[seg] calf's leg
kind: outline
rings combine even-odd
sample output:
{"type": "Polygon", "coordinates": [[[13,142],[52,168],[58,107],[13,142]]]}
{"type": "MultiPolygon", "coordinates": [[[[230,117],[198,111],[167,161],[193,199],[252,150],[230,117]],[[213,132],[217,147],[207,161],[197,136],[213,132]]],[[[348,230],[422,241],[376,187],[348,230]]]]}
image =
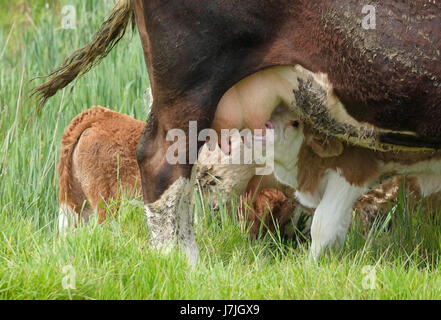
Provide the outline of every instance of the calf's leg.
{"type": "Polygon", "coordinates": [[[354,204],[359,197],[367,191],[368,188],[351,185],[337,172],[331,170],[328,174],[328,180],[324,189],[323,196],[315,211],[311,229],[312,242],[310,250],[310,258],[318,259],[325,248],[329,246],[341,244],[346,236],[352,217],[352,209],[354,204]]]}

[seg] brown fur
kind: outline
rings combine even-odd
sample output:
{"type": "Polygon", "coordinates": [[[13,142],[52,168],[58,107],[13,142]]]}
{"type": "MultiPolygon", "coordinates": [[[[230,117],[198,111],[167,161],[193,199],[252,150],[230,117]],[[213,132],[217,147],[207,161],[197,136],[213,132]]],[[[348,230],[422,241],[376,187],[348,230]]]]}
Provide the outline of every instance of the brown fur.
{"type": "Polygon", "coordinates": [[[398,175],[395,171],[384,172],[380,165],[380,161],[385,164],[392,163],[399,165],[411,165],[423,161],[441,159],[441,152],[429,152],[425,151],[415,152],[406,152],[402,151],[396,152],[380,152],[369,149],[340,142],[333,138],[329,138],[330,141],[325,144],[320,143],[324,138],[316,135],[307,126],[304,128],[305,142],[300,150],[298,163],[299,171],[298,182],[299,180],[299,191],[312,193],[317,187],[319,182],[327,170],[340,170],[342,176],[350,183],[357,186],[362,186],[371,183],[381,182],[382,179],[398,175]],[[330,157],[323,157],[322,153],[334,155],[330,157]],[[321,147],[319,152],[316,146],[318,143],[321,147]]]}
{"type": "Polygon", "coordinates": [[[364,186],[365,182],[375,178],[379,168],[373,153],[367,149],[354,147],[350,146],[345,148],[339,156],[328,158],[321,158],[305,143],[300,150],[298,164],[298,174],[299,190],[311,193],[316,190],[320,180],[328,169],[340,169],[342,174],[351,184],[364,186]]]}
{"type": "Polygon", "coordinates": [[[79,214],[84,204],[98,210],[100,222],[104,220],[106,213],[104,206],[110,199],[115,198],[126,190],[133,195],[138,194],[141,188],[140,175],[135,156],[136,145],[144,127],[144,123],[127,116],[102,107],[93,107],[74,118],[63,134],[61,146],[61,153],[59,166],[60,188],[60,205],[66,204],[79,214]]]}
{"type": "Polygon", "coordinates": [[[286,224],[292,216],[298,203],[296,203],[294,199],[290,199],[282,192],[276,189],[263,189],[256,192],[257,193],[249,192],[242,196],[241,201],[241,205],[237,213],[240,220],[245,221],[249,228],[250,237],[255,238],[262,229],[262,234],[266,234],[267,230],[274,231],[276,225],[282,226],[286,224]]]}

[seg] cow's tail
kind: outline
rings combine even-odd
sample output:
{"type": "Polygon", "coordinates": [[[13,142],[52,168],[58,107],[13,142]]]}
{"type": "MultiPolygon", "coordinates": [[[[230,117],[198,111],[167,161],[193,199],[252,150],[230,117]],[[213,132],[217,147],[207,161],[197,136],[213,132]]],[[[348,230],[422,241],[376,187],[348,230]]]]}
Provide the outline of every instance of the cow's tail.
{"type": "Polygon", "coordinates": [[[75,187],[72,168],[74,151],[84,131],[93,126],[93,124],[107,118],[109,116],[111,116],[112,112],[106,108],[97,106],[84,111],[73,119],[63,133],[60,154],[60,158],[58,170],[59,174],[59,199],[61,208],[67,207],[72,210],[76,209],[80,211],[82,203],[75,203],[79,201],[73,199],[73,194],[78,195],[78,190],[73,190],[75,187]]]}
{"type": "Polygon", "coordinates": [[[40,106],[44,106],[48,99],[57,93],[57,91],[65,87],[77,77],[85,74],[109,54],[109,53],[122,38],[130,24],[133,30],[135,26],[134,11],[132,5],[132,0],[119,0],[115,7],[108,18],[102,25],[92,41],[82,48],[72,53],[61,65],[43,78],[49,78],[46,82],[33,88],[31,92],[31,96],[36,96],[40,102],[40,106]]]}

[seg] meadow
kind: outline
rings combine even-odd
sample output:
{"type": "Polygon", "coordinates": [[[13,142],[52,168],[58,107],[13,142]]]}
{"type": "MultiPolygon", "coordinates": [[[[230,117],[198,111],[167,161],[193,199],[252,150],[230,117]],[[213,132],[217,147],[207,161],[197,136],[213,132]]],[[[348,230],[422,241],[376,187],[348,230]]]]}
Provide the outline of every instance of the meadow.
{"type": "Polygon", "coordinates": [[[100,225],[94,221],[61,239],[57,236],[58,190],[57,166],[62,132],[74,116],[93,105],[102,105],[145,121],[147,117],[149,101],[145,93],[149,85],[139,38],[136,32],[128,34],[101,64],[50,100],[39,114],[35,100],[28,99],[29,89],[42,80],[29,82],[32,78],[46,74],[61,62],[73,50],[90,40],[115,1],[75,0],[9,0],[0,2],[0,299],[437,299],[441,298],[441,214],[435,207],[431,213],[411,210],[403,193],[397,203],[392,203],[389,215],[378,220],[367,230],[355,219],[343,248],[322,258],[318,264],[308,261],[308,239],[284,239],[276,232],[252,241],[224,206],[213,212],[196,193],[195,213],[200,217],[195,229],[202,260],[193,271],[187,264],[186,259],[178,250],[164,257],[148,249],[146,228],[141,200],[122,197],[113,204],[119,213],[100,225]],[[62,28],[63,5],[74,5],[76,13],[76,29],[62,28]]]}

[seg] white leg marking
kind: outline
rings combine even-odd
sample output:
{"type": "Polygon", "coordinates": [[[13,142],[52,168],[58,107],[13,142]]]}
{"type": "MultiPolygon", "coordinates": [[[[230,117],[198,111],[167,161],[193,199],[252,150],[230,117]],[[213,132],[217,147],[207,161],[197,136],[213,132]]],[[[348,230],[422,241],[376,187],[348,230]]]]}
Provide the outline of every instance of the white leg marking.
{"type": "Polygon", "coordinates": [[[178,243],[187,255],[189,262],[193,265],[197,262],[199,255],[193,232],[192,211],[193,186],[188,179],[181,177],[172,184],[163,194],[160,199],[153,203],[145,205],[145,210],[151,245],[166,254],[178,243]]]}
{"type": "Polygon", "coordinates": [[[350,184],[338,173],[331,170],[328,174],[328,181],[321,201],[315,211],[311,229],[312,242],[310,252],[310,257],[317,259],[326,247],[336,244],[341,244],[345,237],[351,221],[352,215],[352,208],[355,202],[361,195],[367,191],[367,188],[354,186],[350,184]]]}
{"type": "Polygon", "coordinates": [[[184,187],[184,191],[180,200],[178,210],[178,241],[182,249],[186,254],[190,265],[195,266],[199,259],[199,253],[194,234],[194,228],[192,219],[193,215],[193,197],[195,174],[197,168],[196,164],[193,168],[193,172],[191,181],[188,181],[186,186],[184,187]]]}
{"type": "Polygon", "coordinates": [[[59,211],[58,224],[58,230],[59,234],[62,238],[66,236],[69,229],[72,230],[75,226],[75,213],[68,205],[64,204],[63,203],[60,207],[59,211]]]}

